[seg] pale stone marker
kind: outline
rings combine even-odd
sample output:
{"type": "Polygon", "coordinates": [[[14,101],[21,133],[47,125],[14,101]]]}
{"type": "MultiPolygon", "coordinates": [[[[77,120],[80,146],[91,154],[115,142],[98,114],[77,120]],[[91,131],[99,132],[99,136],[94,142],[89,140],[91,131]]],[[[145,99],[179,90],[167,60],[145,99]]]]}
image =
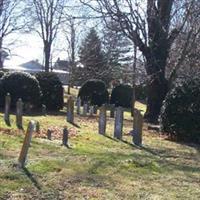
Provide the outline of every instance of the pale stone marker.
{"type": "Polygon", "coordinates": [[[78,96],[77,103],[77,114],[80,115],[81,102],[81,98],[79,97],[78,96]]]}
{"type": "Polygon", "coordinates": [[[21,98],[17,101],[16,106],[16,124],[19,129],[23,129],[23,103],[21,98]]]}
{"type": "Polygon", "coordinates": [[[105,135],[106,131],[106,109],[105,105],[103,105],[100,107],[99,118],[99,134],[105,135]]]}
{"type": "Polygon", "coordinates": [[[24,140],[22,148],[20,154],[18,161],[19,161],[20,167],[22,167],[22,169],[25,165],[26,160],[27,156],[31,141],[32,135],[35,130],[35,123],[36,122],[32,121],[30,122],[29,122],[26,134],[24,140]]]}
{"type": "Polygon", "coordinates": [[[88,104],[86,103],[84,103],[83,108],[83,116],[87,116],[88,106],[88,104]]]}
{"type": "Polygon", "coordinates": [[[115,111],[115,122],[114,133],[114,137],[118,139],[122,139],[123,123],[123,117],[124,119],[123,114],[123,108],[121,107],[117,107],[115,111]]]}
{"type": "Polygon", "coordinates": [[[5,98],[5,108],[4,119],[7,125],[10,126],[10,111],[11,97],[9,93],[8,92],[5,98]]]}
{"type": "Polygon", "coordinates": [[[74,123],[74,101],[72,96],[70,96],[67,103],[67,122],[74,123]]]}
{"type": "Polygon", "coordinates": [[[63,130],[63,136],[62,145],[68,147],[68,137],[69,133],[67,128],[65,127],[63,130]]]}
{"type": "Polygon", "coordinates": [[[134,125],[133,129],[134,127],[133,134],[133,143],[136,145],[141,146],[142,144],[142,135],[143,121],[143,117],[140,111],[135,109],[134,114],[134,125]]]}

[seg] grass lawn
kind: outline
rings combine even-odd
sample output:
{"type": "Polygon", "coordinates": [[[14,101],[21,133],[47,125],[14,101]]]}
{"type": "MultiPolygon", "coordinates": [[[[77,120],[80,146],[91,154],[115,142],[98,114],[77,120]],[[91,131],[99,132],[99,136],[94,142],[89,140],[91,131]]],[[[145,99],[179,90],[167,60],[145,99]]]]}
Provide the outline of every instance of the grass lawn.
{"type": "MultiPolygon", "coordinates": [[[[135,199],[148,200],[159,200],[187,199],[196,200],[200,199],[200,147],[177,143],[166,140],[163,136],[147,130],[147,125],[144,126],[143,148],[139,148],[131,144],[131,137],[128,133],[132,128],[132,121],[129,113],[125,113],[124,130],[123,141],[119,141],[112,138],[113,134],[113,119],[108,119],[107,136],[98,135],[98,117],[75,117],[76,127],[66,122],[64,111],[57,115],[52,113],[46,116],[32,116],[24,117],[25,129],[30,119],[39,121],[41,126],[41,138],[34,137],[29,151],[27,164],[25,169],[21,169],[16,165],[17,161],[24,137],[24,133],[18,131],[15,126],[8,128],[3,121],[3,116],[0,112],[0,199],[10,200],[35,199],[53,200],[62,199],[78,199],[125,200],[131,200],[135,199]],[[70,142],[71,149],[61,146],[61,134],[63,126],[67,126],[70,130],[70,142]],[[49,126],[54,130],[52,142],[43,138],[49,126]]],[[[144,105],[137,103],[137,107],[144,109],[144,105]]],[[[11,116],[12,121],[14,124],[14,116],[11,116]]]]}

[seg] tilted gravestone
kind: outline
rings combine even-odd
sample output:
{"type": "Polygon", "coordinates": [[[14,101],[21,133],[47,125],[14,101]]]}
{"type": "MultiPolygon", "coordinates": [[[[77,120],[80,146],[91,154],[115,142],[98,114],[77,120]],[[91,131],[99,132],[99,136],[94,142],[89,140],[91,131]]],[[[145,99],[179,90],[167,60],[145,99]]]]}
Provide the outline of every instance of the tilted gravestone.
{"type": "Polygon", "coordinates": [[[33,132],[35,132],[36,126],[35,122],[34,121],[30,121],[28,125],[27,131],[25,136],[22,148],[20,154],[18,161],[19,161],[20,167],[22,167],[22,169],[25,165],[26,160],[27,158],[28,152],[30,145],[32,137],[33,132]]]}
{"type": "Polygon", "coordinates": [[[65,127],[63,130],[63,134],[62,145],[68,147],[68,139],[69,133],[67,128],[65,127]]]}
{"type": "Polygon", "coordinates": [[[124,119],[123,112],[123,108],[121,107],[117,107],[115,111],[115,118],[114,133],[114,137],[121,140],[122,139],[123,125],[123,117],[124,119]]]}
{"type": "Polygon", "coordinates": [[[77,105],[77,114],[80,115],[81,103],[81,98],[79,96],[76,103],[77,105]]]}
{"type": "Polygon", "coordinates": [[[10,125],[10,111],[11,97],[9,93],[8,92],[5,98],[5,107],[4,118],[5,122],[9,127],[10,125]]]}
{"type": "Polygon", "coordinates": [[[23,103],[21,98],[17,101],[16,106],[16,125],[19,129],[23,129],[23,103]]]}
{"type": "Polygon", "coordinates": [[[106,107],[107,106],[103,105],[100,107],[99,116],[99,134],[105,135],[106,131],[106,107]]]}
{"type": "Polygon", "coordinates": [[[74,101],[72,96],[71,95],[68,99],[67,104],[67,122],[74,123],[74,101]]]}
{"type": "Polygon", "coordinates": [[[83,106],[83,116],[87,116],[88,106],[89,105],[85,102],[83,106]]]}
{"type": "Polygon", "coordinates": [[[110,118],[114,118],[115,109],[115,105],[111,104],[113,105],[110,105],[110,118]]]}
{"type": "Polygon", "coordinates": [[[140,111],[136,109],[135,108],[134,115],[134,120],[133,135],[133,143],[136,145],[141,146],[142,144],[142,135],[143,121],[143,117],[140,111]]]}

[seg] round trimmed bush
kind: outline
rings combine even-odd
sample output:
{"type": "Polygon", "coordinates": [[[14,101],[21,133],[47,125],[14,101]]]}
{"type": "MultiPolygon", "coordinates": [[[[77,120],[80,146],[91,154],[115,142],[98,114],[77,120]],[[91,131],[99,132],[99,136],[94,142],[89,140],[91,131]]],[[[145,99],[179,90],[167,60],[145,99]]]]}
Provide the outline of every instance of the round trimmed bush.
{"type": "Polygon", "coordinates": [[[104,82],[100,80],[92,79],[94,80],[89,80],[84,83],[80,89],[79,92],[78,96],[81,98],[82,103],[87,102],[88,102],[92,105],[95,105],[100,106],[109,102],[109,94],[106,88],[106,86],[104,82]]]}
{"type": "Polygon", "coordinates": [[[9,73],[6,73],[1,79],[1,83],[3,102],[4,102],[5,95],[8,93],[10,93],[11,97],[11,106],[16,106],[16,102],[20,97],[25,105],[29,104],[33,107],[39,107],[40,105],[41,92],[40,88],[39,83],[35,77],[27,73],[21,72],[13,72],[9,73]]]}
{"type": "Polygon", "coordinates": [[[116,107],[120,106],[126,108],[131,108],[132,100],[133,91],[132,87],[128,85],[124,85],[120,84],[121,85],[116,86],[112,91],[110,103],[115,105],[116,107]]]}
{"type": "Polygon", "coordinates": [[[175,136],[179,140],[190,142],[195,142],[200,143],[200,78],[195,78],[192,80],[187,80],[182,84],[176,87],[170,92],[167,95],[162,107],[161,114],[161,123],[163,131],[167,132],[175,136]]]}
{"type": "Polygon", "coordinates": [[[41,72],[37,74],[36,73],[36,77],[39,82],[40,87],[43,94],[42,99],[42,104],[46,105],[47,109],[50,110],[54,110],[56,111],[62,109],[63,107],[64,102],[64,98],[63,94],[64,92],[62,84],[60,80],[56,74],[51,72],[41,72]]]}

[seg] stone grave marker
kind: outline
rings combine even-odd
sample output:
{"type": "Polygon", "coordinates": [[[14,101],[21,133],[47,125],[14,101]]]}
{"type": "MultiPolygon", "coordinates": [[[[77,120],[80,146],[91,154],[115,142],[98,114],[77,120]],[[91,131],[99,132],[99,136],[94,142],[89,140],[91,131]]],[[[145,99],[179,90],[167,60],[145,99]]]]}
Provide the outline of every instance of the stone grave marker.
{"type": "Polygon", "coordinates": [[[114,137],[121,140],[122,139],[123,125],[123,117],[124,119],[123,112],[123,108],[121,107],[117,107],[115,111],[115,118],[114,133],[114,137]]]}
{"type": "Polygon", "coordinates": [[[21,98],[17,101],[16,108],[16,124],[19,129],[23,129],[23,103],[21,98]]]}
{"type": "Polygon", "coordinates": [[[11,97],[9,93],[8,92],[5,98],[5,105],[4,118],[5,122],[8,126],[12,125],[10,123],[10,111],[11,97]]]}
{"type": "Polygon", "coordinates": [[[68,137],[69,133],[67,128],[65,127],[63,130],[63,134],[62,145],[68,147],[68,137]]]}
{"type": "Polygon", "coordinates": [[[134,115],[134,120],[133,135],[133,143],[138,146],[141,146],[142,144],[142,135],[143,121],[143,117],[140,111],[136,109],[135,108],[134,115]]]}
{"type": "Polygon", "coordinates": [[[82,98],[78,97],[77,102],[77,114],[80,115],[81,103],[81,99],[82,98]]]}
{"type": "Polygon", "coordinates": [[[74,123],[74,101],[72,96],[71,95],[68,99],[67,106],[67,122],[72,123],[74,123]]]}
{"type": "Polygon", "coordinates": [[[107,106],[103,105],[100,107],[99,116],[99,134],[105,135],[106,131],[106,107],[107,106]]]}
{"type": "Polygon", "coordinates": [[[25,136],[24,140],[20,154],[19,159],[18,159],[20,167],[22,167],[22,169],[25,165],[26,160],[27,158],[28,152],[30,145],[32,137],[32,135],[36,128],[35,126],[35,122],[34,121],[30,121],[28,125],[27,131],[25,136]]]}

